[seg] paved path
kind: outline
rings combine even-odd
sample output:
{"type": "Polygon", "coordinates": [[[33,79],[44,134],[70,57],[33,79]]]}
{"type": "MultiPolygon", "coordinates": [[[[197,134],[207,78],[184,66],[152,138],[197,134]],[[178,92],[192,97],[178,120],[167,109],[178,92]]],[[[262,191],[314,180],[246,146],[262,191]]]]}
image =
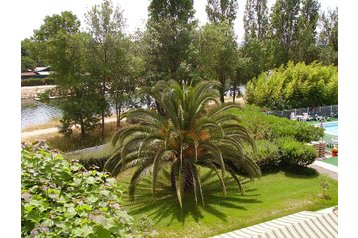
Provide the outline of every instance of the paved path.
{"type": "Polygon", "coordinates": [[[327,175],[333,179],[338,180],[338,167],[335,166],[324,162],[319,161],[315,161],[314,163],[308,166],[309,167],[314,169],[318,172],[322,174],[323,174],[327,175]]]}

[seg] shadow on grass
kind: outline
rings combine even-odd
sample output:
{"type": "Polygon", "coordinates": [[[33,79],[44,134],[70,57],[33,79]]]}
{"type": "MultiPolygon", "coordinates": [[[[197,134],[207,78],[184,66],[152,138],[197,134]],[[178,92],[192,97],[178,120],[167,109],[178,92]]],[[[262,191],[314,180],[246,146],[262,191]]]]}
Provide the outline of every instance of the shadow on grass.
{"type": "Polygon", "coordinates": [[[174,220],[178,221],[185,225],[186,218],[191,217],[197,222],[204,218],[203,212],[209,213],[223,221],[227,221],[226,214],[220,211],[223,207],[234,209],[247,210],[244,204],[253,203],[260,203],[260,200],[254,199],[261,194],[254,193],[256,189],[247,189],[245,195],[243,196],[239,193],[239,189],[233,180],[227,178],[225,183],[227,187],[226,186],[227,195],[224,196],[219,182],[210,170],[201,177],[204,199],[204,206],[198,192],[198,200],[196,205],[195,197],[193,192],[186,192],[185,195],[182,209],[180,208],[175,191],[173,191],[170,185],[169,179],[162,177],[158,182],[157,190],[154,197],[152,194],[151,187],[151,179],[148,177],[142,179],[141,183],[138,184],[136,191],[134,203],[127,206],[131,212],[128,212],[132,215],[146,214],[157,224],[163,220],[163,219],[168,220],[167,226],[170,226],[174,220]]]}
{"type": "Polygon", "coordinates": [[[300,178],[305,179],[313,178],[319,176],[319,173],[314,169],[309,167],[299,166],[294,166],[283,165],[279,166],[262,171],[262,175],[267,175],[279,173],[284,173],[287,177],[296,178],[300,178]]]}
{"type": "Polygon", "coordinates": [[[292,167],[288,167],[283,170],[283,171],[287,177],[296,178],[300,178],[305,179],[313,178],[319,176],[319,174],[315,169],[307,167],[298,166],[294,166],[292,167]]]}

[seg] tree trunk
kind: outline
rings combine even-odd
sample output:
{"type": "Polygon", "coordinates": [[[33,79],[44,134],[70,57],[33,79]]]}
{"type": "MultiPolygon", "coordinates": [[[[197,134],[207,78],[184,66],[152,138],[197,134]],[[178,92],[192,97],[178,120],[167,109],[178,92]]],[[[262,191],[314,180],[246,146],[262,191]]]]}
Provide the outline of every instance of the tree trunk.
{"type": "Polygon", "coordinates": [[[237,85],[238,84],[234,83],[233,92],[233,103],[235,103],[236,91],[237,85]]]}
{"type": "Polygon", "coordinates": [[[103,139],[104,137],[104,110],[102,110],[101,117],[102,124],[101,122],[102,125],[101,126],[101,134],[103,139]]]}
{"type": "Polygon", "coordinates": [[[82,140],[85,136],[85,130],[83,118],[81,116],[80,120],[80,124],[81,138],[82,140]]]}
{"type": "Polygon", "coordinates": [[[221,103],[224,103],[225,85],[226,79],[225,80],[225,76],[222,72],[221,74],[220,83],[221,83],[220,94],[220,99],[221,103]]]}
{"type": "Polygon", "coordinates": [[[225,89],[223,85],[221,85],[220,94],[220,99],[221,103],[224,103],[224,97],[225,89]]]}
{"type": "Polygon", "coordinates": [[[150,96],[148,95],[146,95],[146,97],[147,109],[150,109],[150,96]]]}
{"type": "Polygon", "coordinates": [[[122,103],[120,102],[118,103],[117,112],[117,128],[121,127],[120,126],[121,120],[120,118],[121,114],[121,109],[122,103]]]}
{"type": "MultiPolygon", "coordinates": [[[[184,183],[184,192],[187,191],[193,190],[194,186],[194,181],[191,172],[191,170],[183,169],[184,175],[185,176],[184,183]]],[[[172,170],[171,172],[171,176],[170,178],[171,182],[171,186],[174,192],[175,190],[176,192],[175,179],[174,173],[172,170]]]]}

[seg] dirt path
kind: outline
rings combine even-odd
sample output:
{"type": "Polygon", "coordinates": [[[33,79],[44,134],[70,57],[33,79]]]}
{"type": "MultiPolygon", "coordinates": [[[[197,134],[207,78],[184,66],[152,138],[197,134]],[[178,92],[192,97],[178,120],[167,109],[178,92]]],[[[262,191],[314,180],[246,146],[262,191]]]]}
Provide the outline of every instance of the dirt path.
{"type": "MultiPolygon", "coordinates": [[[[52,127],[54,128],[50,128],[37,130],[27,132],[23,132],[22,131],[21,136],[22,140],[24,138],[35,136],[46,134],[59,132],[57,127],[52,127]]],[[[105,118],[105,123],[115,122],[116,120],[116,118],[112,118],[114,117],[110,118],[105,118]]]]}

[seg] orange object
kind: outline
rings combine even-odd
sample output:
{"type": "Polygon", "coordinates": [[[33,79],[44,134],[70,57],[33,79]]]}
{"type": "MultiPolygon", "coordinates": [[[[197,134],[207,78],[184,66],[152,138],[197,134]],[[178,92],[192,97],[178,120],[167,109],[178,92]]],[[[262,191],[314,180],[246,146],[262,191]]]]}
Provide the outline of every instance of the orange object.
{"type": "Polygon", "coordinates": [[[333,148],[332,151],[332,156],[338,156],[338,149],[337,148],[333,148]]]}

